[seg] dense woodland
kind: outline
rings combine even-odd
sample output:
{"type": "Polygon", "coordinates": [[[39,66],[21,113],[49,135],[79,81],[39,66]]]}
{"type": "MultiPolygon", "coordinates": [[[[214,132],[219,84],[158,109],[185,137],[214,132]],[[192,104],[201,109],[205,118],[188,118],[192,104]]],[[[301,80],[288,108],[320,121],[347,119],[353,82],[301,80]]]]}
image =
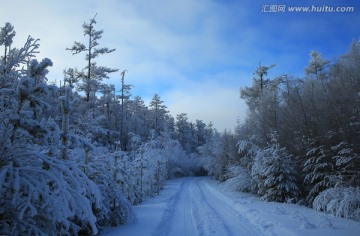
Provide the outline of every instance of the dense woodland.
{"type": "Polygon", "coordinates": [[[259,194],[264,200],[304,204],[319,210],[328,211],[338,216],[360,220],[360,139],[360,42],[353,42],[348,52],[333,63],[323,59],[319,53],[312,52],[304,78],[294,78],[289,74],[270,79],[266,76],[273,66],[260,66],[255,70],[252,87],[241,88],[241,98],[245,100],[249,108],[247,119],[236,127],[234,132],[217,132],[211,125],[200,120],[190,121],[185,113],[172,117],[160,96],[155,94],[148,106],[140,97],[131,95],[131,86],[126,79],[126,70],[119,70],[98,65],[96,59],[116,50],[99,46],[103,31],[96,29],[96,22],[94,18],[83,24],[83,43],[76,41],[66,49],[70,56],[84,57],[83,68],[70,67],[64,71],[62,86],[51,83],[46,76],[53,63],[49,58],[40,59],[35,58],[40,49],[39,41],[29,36],[21,48],[12,47],[16,34],[10,22],[0,29],[0,169],[0,234],[17,235],[52,235],[56,232],[61,235],[97,234],[101,227],[130,223],[136,220],[131,206],[159,193],[166,180],[180,176],[209,174],[234,189],[259,194]],[[111,73],[117,74],[122,80],[120,88],[107,84],[106,80],[111,73]]]}
{"type": "Polygon", "coordinates": [[[205,173],[199,163],[199,156],[196,150],[210,139],[215,131],[211,124],[206,124],[200,120],[191,123],[186,114],[180,114],[173,118],[169,113],[160,96],[155,94],[148,107],[139,96],[133,97],[131,93],[132,86],[126,83],[126,71],[117,74],[123,80],[120,88],[106,84],[106,77],[119,70],[97,65],[96,58],[115,51],[101,46],[99,41],[103,32],[95,29],[96,23],[95,18],[83,24],[84,44],[77,42],[67,49],[70,56],[85,56],[84,69],[70,68],[64,70],[64,82],[59,86],[48,82],[47,74],[53,63],[49,58],[39,59],[35,57],[40,49],[39,41],[29,36],[22,48],[11,47],[16,37],[13,25],[7,23],[0,29],[0,45],[2,49],[0,64],[0,184],[0,234],[15,235],[55,235],[56,231],[59,235],[96,234],[101,226],[111,226],[133,222],[135,218],[131,206],[159,193],[166,180],[175,177],[205,173]]]}
{"type": "Polygon", "coordinates": [[[337,216],[360,220],[360,75],[360,41],[354,41],[347,52],[333,62],[325,59],[317,52],[310,52],[310,59],[303,78],[295,78],[290,75],[283,75],[273,78],[267,78],[268,71],[276,65],[266,66],[261,65],[255,70],[252,87],[241,88],[240,92],[241,98],[246,101],[249,111],[246,120],[236,128],[235,134],[225,133],[208,148],[200,147],[201,151],[207,153],[210,161],[205,164],[210,174],[220,181],[225,181],[230,188],[257,194],[267,201],[289,202],[302,204],[323,211],[329,212],[337,216]]]}

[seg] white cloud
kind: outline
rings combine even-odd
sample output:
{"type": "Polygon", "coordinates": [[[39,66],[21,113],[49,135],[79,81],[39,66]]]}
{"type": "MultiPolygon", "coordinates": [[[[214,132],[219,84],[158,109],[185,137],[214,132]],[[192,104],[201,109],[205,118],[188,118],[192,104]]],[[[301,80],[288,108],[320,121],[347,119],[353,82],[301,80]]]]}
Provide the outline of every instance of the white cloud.
{"type": "Polygon", "coordinates": [[[238,87],[230,87],[225,83],[221,83],[211,80],[205,80],[200,82],[190,81],[182,85],[165,93],[163,98],[171,113],[175,118],[177,114],[184,113],[188,114],[189,119],[193,122],[196,120],[202,120],[207,123],[212,122],[219,131],[223,131],[225,129],[232,130],[237,122],[237,119],[244,120],[246,111],[246,106],[240,99],[238,87]]]}

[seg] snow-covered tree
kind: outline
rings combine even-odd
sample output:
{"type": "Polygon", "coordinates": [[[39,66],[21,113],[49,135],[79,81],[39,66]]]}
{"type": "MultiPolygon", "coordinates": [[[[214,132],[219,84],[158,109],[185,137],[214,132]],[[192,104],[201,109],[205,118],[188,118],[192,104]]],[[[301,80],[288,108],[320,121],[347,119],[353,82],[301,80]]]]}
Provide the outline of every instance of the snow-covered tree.
{"type": "MultiPolygon", "coordinates": [[[[305,200],[310,207],[316,198],[316,208],[334,212],[340,209],[333,204],[340,199],[339,190],[350,193],[357,192],[350,189],[359,187],[359,176],[360,130],[360,94],[360,40],[352,43],[349,50],[335,62],[324,59],[319,52],[311,52],[309,62],[303,77],[297,78],[288,74],[269,79],[265,78],[270,67],[260,67],[256,69],[252,87],[241,88],[241,98],[244,99],[249,109],[248,117],[237,127],[236,134],[239,138],[241,146],[245,147],[240,154],[240,166],[246,169],[250,166],[252,179],[256,184],[260,194],[264,195],[269,185],[265,186],[265,181],[275,167],[280,168],[282,164],[290,162],[294,173],[298,180],[296,184],[300,192],[299,200],[305,200]],[[258,147],[255,156],[247,151],[247,140],[255,136],[252,143],[258,147]],[[271,135],[275,130],[278,134],[278,148],[271,147],[271,135]],[[279,162],[276,156],[287,156],[283,162],[279,162]],[[319,208],[324,198],[328,200],[319,208]]],[[[342,201],[341,206],[357,206],[349,197],[346,203],[342,201]]],[[[214,162],[211,167],[219,166],[218,162],[214,162]]],[[[276,178],[274,177],[268,184],[273,183],[276,178]]]]}
{"type": "Polygon", "coordinates": [[[197,147],[197,141],[196,128],[194,124],[190,122],[189,123],[188,117],[186,113],[181,113],[176,116],[175,128],[176,138],[181,144],[185,151],[189,154],[195,152],[197,147]]]}
{"type": "Polygon", "coordinates": [[[352,186],[356,187],[360,186],[360,158],[359,154],[355,153],[353,147],[348,142],[343,141],[335,145],[331,148],[335,155],[332,157],[335,161],[335,166],[336,170],[334,174],[338,177],[337,185],[346,186],[352,186]]]}
{"type": "Polygon", "coordinates": [[[82,27],[83,27],[84,34],[87,38],[87,42],[86,45],[80,42],[75,41],[73,46],[66,49],[72,51],[73,55],[81,53],[86,52],[85,58],[88,65],[81,71],[76,71],[77,77],[81,78],[82,82],[78,87],[79,90],[85,92],[85,99],[88,103],[93,95],[94,97],[99,88],[99,81],[101,81],[105,78],[108,78],[108,74],[119,70],[102,66],[98,66],[95,60],[98,56],[111,53],[116,49],[110,49],[106,47],[98,47],[99,43],[98,40],[102,38],[103,30],[95,30],[95,24],[97,23],[95,19],[96,15],[95,14],[94,18],[90,19],[89,23],[83,23],[82,27]]]}
{"type": "Polygon", "coordinates": [[[323,59],[321,54],[315,51],[311,51],[310,55],[311,59],[310,59],[308,67],[305,68],[305,73],[311,78],[317,79],[318,80],[322,80],[326,79],[327,75],[327,70],[329,67],[329,61],[323,59]]]}
{"type": "Polygon", "coordinates": [[[9,81],[0,88],[0,99],[2,106],[0,111],[1,121],[0,129],[1,141],[0,157],[1,161],[0,172],[0,190],[2,198],[0,199],[1,213],[0,232],[11,235],[39,235],[60,233],[61,234],[77,234],[81,229],[85,232],[96,234],[98,230],[96,224],[96,218],[93,213],[93,208],[104,210],[100,193],[97,187],[77,166],[73,161],[59,159],[60,135],[59,128],[53,119],[42,118],[43,113],[49,106],[45,100],[48,89],[44,79],[51,62],[48,58],[39,63],[34,57],[39,46],[38,41],[29,36],[24,46],[19,49],[12,48],[8,55],[12,59],[7,61],[8,73],[1,74],[1,80],[11,77],[9,81]]]}
{"type": "Polygon", "coordinates": [[[77,72],[76,70],[72,68],[68,68],[68,69],[63,71],[64,75],[64,86],[68,85],[67,84],[71,87],[69,88],[74,88],[76,83],[79,81],[79,76],[78,78],[77,72]]]}
{"type": "MultiPolygon", "coordinates": [[[[11,61],[11,57],[9,56],[11,48],[12,42],[13,44],[13,39],[16,34],[15,30],[14,32],[14,27],[8,22],[6,22],[4,28],[3,26],[0,30],[0,46],[4,46],[4,54],[1,59],[2,59],[1,67],[0,68],[0,72],[4,77],[5,80],[5,76],[9,71],[11,68],[11,63],[9,68],[7,61],[10,59],[11,61]]],[[[0,81],[0,85],[5,85],[5,81],[1,80],[3,81],[0,81]]]]}
{"type": "Polygon", "coordinates": [[[310,145],[308,150],[306,154],[307,160],[304,164],[304,168],[303,170],[305,173],[304,181],[305,185],[308,190],[308,194],[306,198],[307,202],[311,204],[316,196],[322,191],[326,189],[335,185],[333,176],[334,170],[334,163],[323,145],[320,145],[317,140],[312,140],[314,141],[310,141],[310,145]]]}
{"type": "Polygon", "coordinates": [[[208,139],[208,131],[205,123],[201,120],[196,120],[195,124],[196,136],[196,146],[198,147],[204,145],[208,139]]]}
{"type": "Polygon", "coordinates": [[[60,158],[64,160],[68,160],[69,159],[68,155],[69,141],[69,126],[70,106],[70,98],[71,88],[70,86],[65,88],[65,93],[64,97],[61,97],[60,99],[63,116],[62,117],[62,125],[61,144],[61,151],[60,158]]]}
{"type": "Polygon", "coordinates": [[[272,142],[270,147],[267,148],[257,155],[263,155],[260,153],[265,153],[265,156],[263,160],[263,169],[261,173],[261,180],[262,182],[259,186],[259,190],[258,192],[262,195],[262,199],[269,201],[288,202],[286,201],[296,200],[299,195],[299,191],[296,182],[296,174],[294,170],[294,163],[292,162],[291,155],[287,152],[285,148],[280,148],[278,141],[278,136],[275,132],[271,137],[272,142]]]}
{"type": "MultiPolygon", "coordinates": [[[[98,42],[103,32],[94,30],[95,17],[88,23],[84,23],[83,27],[88,43],[84,44],[77,42],[69,50],[76,54],[84,52],[87,65],[82,71],[70,68],[64,71],[64,84],[59,87],[54,83],[49,85],[46,77],[52,61],[46,58],[42,60],[35,58],[39,48],[39,41],[29,36],[23,47],[19,49],[11,46],[15,33],[11,24],[7,23],[4,28],[0,28],[0,50],[4,50],[0,58],[0,184],[0,232],[9,235],[96,235],[101,226],[111,226],[133,222],[135,218],[130,202],[136,205],[146,198],[159,193],[166,180],[171,178],[199,173],[201,165],[197,147],[201,145],[206,146],[215,132],[212,126],[207,126],[199,120],[194,125],[184,114],[175,125],[175,120],[167,111],[159,97],[155,97],[148,108],[140,97],[130,98],[130,85],[123,86],[121,95],[116,94],[115,86],[102,84],[99,82],[116,70],[96,65],[95,59],[100,55],[113,52],[113,49],[98,48],[98,42]],[[75,84],[80,92],[75,91],[75,84]]],[[[124,82],[125,71],[121,76],[124,82]]]]}
{"type": "Polygon", "coordinates": [[[163,102],[158,94],[155,94],[150,102],[149,109],[150,109],[151,119],[151,128],[155,130],[158,133],[156,134],[160,134],[160,132],[165,130],[165,126],[166,122],[165,120],[166,118],[166,114],[169,112],[165,109],[168,108],[162,103],[165,103],[163,102]]]}
{"type": "Polygon", "coordinates": [[[198,153],[199,151],[202,161],[203,159],[204,164],[203,164],[207,171],[208,171],[209,175],[213,176],[216,180],[220,180],[226,173],[226,159],[222,158],[222,145],[221,134],[219,133],[214,133],[211,138],[206,144],[201,146],[198,149],[198,153]]]}
{"type": "Polygon", "coordinates": [[[117,110],[120,106],[116,100],[115,91],[115,86],[113,85],[102,84],[100,90],[102,95],[98,101],[98,111],[97,116],[101,117],[98,125],[102,127],[100,142],[101,142],[102,146],[106,146],[110,149],[114,150],[114,142],[119,140],[119,132],[117,122],[118,124],[118,114],[117,110]]]}
{"type": "Polygon", "coordinates": [[[120,98],[121,103],[120,124],[120,138],[121,146],[122,150],[126,150],[127,146],[127,138],[126,134],[128,130],[128,120],[129,114],[128,109],[129,99],[131,95],[130,92],[132,85],[128,84],[125,84],[125,76],[126,70],[125,70],[121,72],[121,93],[118,97],[120,98]]]}

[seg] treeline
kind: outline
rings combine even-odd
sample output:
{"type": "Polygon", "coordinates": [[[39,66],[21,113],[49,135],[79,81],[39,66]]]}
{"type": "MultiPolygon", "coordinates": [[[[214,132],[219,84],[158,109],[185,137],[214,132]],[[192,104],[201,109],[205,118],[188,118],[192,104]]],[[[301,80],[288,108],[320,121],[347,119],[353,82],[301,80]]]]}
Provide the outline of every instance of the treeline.
{"type": "Polygon", "coordinates": [[[60,235],[97,234],[101,226],[111,226],[133,222],[135,218],[131,204],[137,204],[145,199],[158,193],[167,179],[179,176],[205,173],[199,162],[198,147],[207,143],[216,132],[211,124],[207,125],[200,120],[192,124],[185,113],[174,118],[170,115],[160,97],[155,94],[148,107],[139,96],[131,97],[131,85],[127,84],[125,71],[121,73],[122,85],[118,94],[113,85],[104,84],[102,80],[118,70],[97,65],[96,58],[115,51],[111,49],[98,47],[103,31],[95,30],[95,17],[83,25],[86,45],[76,41],[68,50],[75,54],[85,54],[84,69],[69,68],[64,71],[64,82],[60,87],[48,82],[46,76],[53,62],[49,59],[37,60],[36,55],[39,50],[39,41],[29,36],[22,48],[13,48],[14,27],[8,22],[0,30],[0,45],[2,52],[0,62],[0,234],[9,235],[60,235]]]}
{"type": "Polygon", "coordinates": [[[204,151],[208,152],[209,160],[207,168],[219,181],[227,181],[227,185],[233,189],[259,194],[264,200],[271,201],[300,203],[314,208],[318,210],[329,212],[337,216],[360,220],[360,68],[360,41],[352,43],[348,52],[333,62],[326,60],[317,52],[311,52],[309,64],[305,69],[305,78],[295,78],[290,75],[282,75],[271,79],[267,78],[268,71],[274,66],[259,66],[255,71],[252,86],[240,89],[241,98],[245,100],[249,111],[246,120],[236,128],[235,134],[225,133],[219,138],[213,137],[214,144],[204,151]],[[216,145],[222,148],[218,154],[218,149],[216,145]]]}

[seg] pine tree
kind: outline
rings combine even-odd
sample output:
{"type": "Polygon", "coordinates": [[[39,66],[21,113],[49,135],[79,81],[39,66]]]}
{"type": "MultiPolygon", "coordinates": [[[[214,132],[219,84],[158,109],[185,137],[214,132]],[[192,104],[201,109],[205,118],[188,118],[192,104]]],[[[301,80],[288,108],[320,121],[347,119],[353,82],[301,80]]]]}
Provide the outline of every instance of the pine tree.
{"type": "Polygon", "coordinates": [[[307,160],[304,164],[303,170],[305,174],[304,181],[305,186],[307,186],[308,192],[306,199],[309,204],[312,204],[313,200],[319,193],[327,188],[334,186],[336,184],[332,180],[331,175],[332,176],[334,172],[334,163],[325,147],[319,144],[318,140],[313,140],[309,142],[310,145],[307,151],[306,156],[307,160]]]}
{"type": "Polygon", "coordinates": [[[337,180],[337,184],[335,185],[342,186],[347,186],[360,187],[360,158],[359,154],[358,154],[353,151],[352,145],[348,144],[348,143],[344,141],[332,146],[331,150],[336,154],[332,158],[335,162],[335,171],[334,175],[336,176],[337,180]]]}
{"type": "Polygon", "coordinates": [[[93,95],[94,98],[96,92],[99,88],[99,81],[101,81],[105,78],[108,78],[108,74],[119,70],[96,65],[95,59],[99,56],[104,54],[108,54],[115,51],[115,49],[111,49],[104,47],[101,48],[97,47],[99,45],[98,40],[102,38],[103,30],[98,30],[100,31],[95,30],[95,24],[97,23],[95,19],[96,15],[95,14],[94,18],[90,19],[89,23],[84,23],[82,26],[84,31],[84,35],[89,39],[86,46],[82,43],[75,41],[73,46],[70,48],[66,48],[73,53],[73,55],[81,53],[86,52],[85,58],[87,62],[87,66],[81,71],[76,71],[77,77],[81,78],[82,84],[78,86],[78,89],[85,92],[85,99],[88,103],[93,95]]]}
{"type": "Polygon", "coordinates": [[[258,192],[262,195],[262,199],[269,201],[285,202],[292,200],[296,200],[299,195],[299,191],[296,182],[296,175],[294,168],[294,164],[291,159],[292,157],[288,153],[285,148],[280,148],[278,141],[278,135],[275,133],[273,133],[271,139],[271,145],[267,148],[262,151],[265,155],[263,161],[262,167],[263,169],[260,174],[260,181],[259,188],[258,192]]]}
{"type": "MultiPolygon", "coordinates": [[[[3,74],[4,78],[3,78],[4,80],[5,76],[9,71],[12,65],[8,66],[8,59],[10,59],[9,54],[10,54],[11,46],[13,42],[13,39],[16,34],[16,31],[15,33],[14,28],[10,23],[6,22],[4,28],[3,26],[0,30],[0,46],[4,46],[4,54],[2,57],[2,61],[0,69],[0,73],[3,74]]],[[[1,80],[0,83],[0,85],[3,85],[5,84],[3,80],[1,80]]],[[[3,87],[1,86],[0,86],[0,88],[3,87]]]]}
{"type": "Polygon", "coordinates": [[[151,128],[155,130],[158,135],[159,135],[161,131],[164,131],[165,121],[165,115],[169,112],[165,109],[168,108],[164,105],[162,104],[165,102],[163,102],[158,94],[155,94],[150,102],[150,109],[152,121],[151,128]]]}
{"type": "Polygon", "coordinates": [[[306,75],[310,76],[310,78],[313,78],[317,80],[325,80],[328,75],[327,70],[329,66],[329,61],[323,59],[321,54],[315,51],[311,51],[310,55],[311,59],[310,59],[308,67],[305,68],[305,71],[306,75]]]}
{"type": "Polygon", "coordinates": [[[148,107],[146,107],[145,102],[139,96],[135,96],[133,100],[129,102],[130,107],[131,121],[129,124],[128,123],[130,132],[138,135],[141,137],[146,137],[149,133],[149,126],[150,128],[149,121],[149,114],[148,107]]]}
{"type": "Polygon", "coordinates": [[[127,137],[123,134],[127,132],[126,131],[127,124],[124,122],[128,120],[128,116],[129,115],[127,111],[128,109],[127,105],[129,104],[129,99],[131,95],[130,92],[132,85],[128,84],[125,84],[125,76],[126,70],[124,70],[121,74],[121,95],[119,95],[119,97],[121,101],[121,105],[120,122],[120,137],[121,147],[124,152],[127,148],[127,137]]]}

